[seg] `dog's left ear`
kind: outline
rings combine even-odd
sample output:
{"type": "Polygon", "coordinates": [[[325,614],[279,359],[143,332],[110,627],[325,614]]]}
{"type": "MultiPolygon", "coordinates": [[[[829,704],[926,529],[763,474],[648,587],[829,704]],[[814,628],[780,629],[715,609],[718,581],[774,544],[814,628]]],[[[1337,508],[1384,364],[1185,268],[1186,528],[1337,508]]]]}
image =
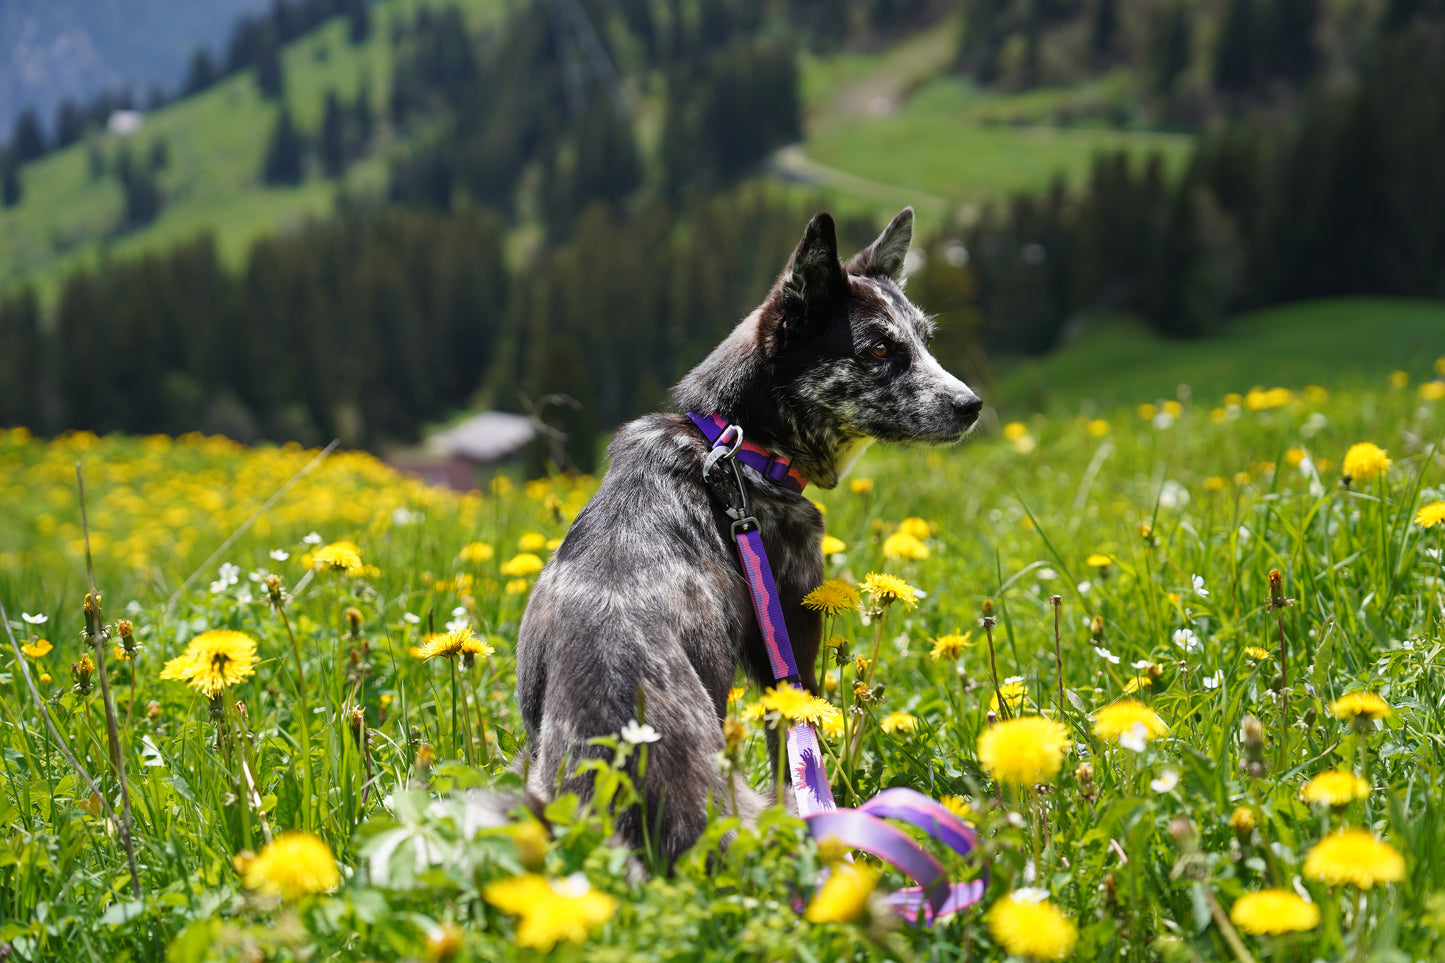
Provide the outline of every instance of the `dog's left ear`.
{"type": "Polygon", "coordinates": [[[849,274],[887,278],[897,283],[902,281],[905,260],[913,235],[914,211],[911,205],[899,213],[870,245],[852,258],[846,267],[849,274]]]}

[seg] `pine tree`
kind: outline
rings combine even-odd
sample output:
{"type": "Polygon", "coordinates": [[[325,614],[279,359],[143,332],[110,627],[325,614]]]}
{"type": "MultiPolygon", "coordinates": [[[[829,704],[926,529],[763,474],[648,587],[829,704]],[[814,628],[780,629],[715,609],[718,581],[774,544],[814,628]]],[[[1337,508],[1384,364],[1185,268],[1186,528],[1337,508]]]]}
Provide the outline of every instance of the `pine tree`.
{"type": "Polygon", "coordinates": [[[24,164],[43,156],[46,151],[46,145],[38,117],[34,109],[25,109],[16,120],[11,141],[10,150],[19,164],[24,164]]]}
{"type": "Polygon", "coordinates": [[[301,138],[294,125],[288,109],[283,107],[279,113],[276,124],[273,129],[263,161],[262,181],[269,185],[295,185],[301,182],[304,172],[303,146],[301,138]]]}
{"type": "Polygon", "coordinates": [[[257,86],[262,96],[268,99],[279,99],[284,95],[285,81],[276,31],[268,24],[262,29],[257,49],[255,66],[257,86]]]}
{"type": "Polygon", "coordinates": [[[208,88],[214,83],[217,78],[216,70],[208,50],[203,47],[198,47],[193,54],[191,59],[183,89],[186,95],[193,94],[208,88]]]}
{"type": "Polygon", "coordinates": [[[0,205],[8,209],[18,205],[23,195],[23,186],[20,179],[19,166],[13,150],[7,150],[0,154],[0,205]]]}
{"type": "Polygon", "coordinates": [[[57,114],[56,127],[56,148],[63,148],[78,141],[84,132],[85,122],[84,116],[72,100],[66,98],[61,104],[57,114]]]}
{"type": "Polygon", "coordinates": [[[1295,83],[1301,83],[1313,76],[1319,57],[1313,40],[1319,15],[1318,0],[1272,0],[1267,8],[1263,33],[1263,47],[1268,53],[1266,66],[1271,74],[1295,83]]]}
{"type": "Polygon", "coordinates": [[[1213,80],[1215,88],[1225,93],[1243,93],[1251,88],[1256,79],[1257,42],[1255,0],[1229,0],[1221,32],[1214,51],[1213,80]]]}
{"type": "Polygon", "coordinates": [[[345,119],[340,101],[334,90],[328,90],[325,101],[318,151],[323,173],[330,178],[339,177],[345,170],[348,161],[346,141],[345,119]]]}
{"type": "Polygon", "coordinates": [[[1090,27],[1090,49],[1096,59],[1106,59],[1113,51],[1115,40],[1119,25],[1119,13],[1117,0],[1095,0],[1094,12],[1090,27]]]}
{"type": "Polygon", "coordinates": [[[1185,0],[1171,0],[1161,10],[1155,33],[1151,41],[1149,56],[1149,69],[1152,86],[1157,94],[1167,97],[1172,94],[1179,77],[1188,67],[1191,57],[1192,40],[1191,29],[1191,13],[1185,0]]]}
{"type": "Polygon", "coordinates": [[[363,43],[369,38],[371,30],[370,14],[367,0],[344,0],[345,13],[348,19],[348,35],[350,43],[354,45],[359,45],[363,43]]]}

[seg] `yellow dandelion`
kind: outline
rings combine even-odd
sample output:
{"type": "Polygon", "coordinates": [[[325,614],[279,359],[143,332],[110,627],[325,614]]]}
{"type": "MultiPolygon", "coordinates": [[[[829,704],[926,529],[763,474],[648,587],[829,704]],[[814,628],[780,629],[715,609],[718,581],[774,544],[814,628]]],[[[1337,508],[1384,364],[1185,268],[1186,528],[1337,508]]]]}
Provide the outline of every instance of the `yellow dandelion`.
{"type": "Polygon", "coordinates": [[[1236,901],[1230,912],[1230,919],[1240,930],[1252,935],[1277,935],[1314,929],[1320,922],[1319,906],[1305,900],[1292,891],[1281,889],[1266,889],[1247,894],[1236,901]]]}
{"type": "Polygon", "coordinates": [[[503,912],[520,918],[515,937],[518,945],[546,952],[563,940],[581,944],[592,930],[612,918],[619,905],[615,897],[592,889],[586,878],[579,873],[562,880],[550,880],[538,874],[527,874],[490,883],[483,890],[484,898],[503,912]]]}
{"type": "Polygon", "coordinates": [[[527,579],[523,578],[510,579],[505,585],[504,590],[505,594],[513,595],[520,594],[525,594],[529,588],[529,583],[527,579]]]}
{"type": "Polygon", "coordinates": [[[972,645],[971,631],[967,631],[961,634],[954,633],[938,636],[933,641],[933,645],[930,655],[935,662],[945,658],[956,660],[960,657],[962,650],[972,645]]]}
{"type": "Polygon", "coordinates": [[[358,547],[350,541],[341,541],[321,547],[312,556],[312,567],[321,570],[338,572],[355,577],[364,573],[365,567],[358,547]]]}
{"type": "Polygon", "coordinates": [[[1050,781],[1059,771],[1070,740],[1063,724],[1036,715],[1000,722],[988,728],[978,738],[977,751],[979,762],[987,772],[999,781],[1019,785],[1028,785],[1050,781]]]}
{"type": "Polygon", "coordinates": [[[1013,422],[1004,426],[1002,433],[1007,440],[1016,441],[1025,437],[1029,434],[1028,428],[1025,424],[1018,422],[1013,422]]]}
{"type": "Polygon", "coordinates": [[[1085,562],[1088,567],[1103,569],[1111,564],[1111,559],[1106,555],[1099,553],[1095,553],[1088,556],[1085,562]]]}
{"type": "Polygon", "coordinates": [[[1027,694],[1027,689],[1022,680],[1018,678],[1011,678],[1001,683],[998,690],[991,695],[989,706],[990,711],[998,713],[1000,708],[999,699],[1000,694],[1011,713],[1016,713],[1021,707],[1027,694]]]}
{"type": "Polygon", "coordinates": [[[919,719],[908,712],[899,710],[889,713],[880,720],[880,727],[885,734],[910,733],[916,731],[919,725],[919,719]]]}
{"type": "Polygon", "coordinates": [[[811,695],[803,689],[789,684],[783,684],[765,691],[758,704],[765,712],[775,712],[789,724],[805,723],[819,725],[829,718],[841,715],[840,710],[825,700],[811,695]]]}
{"type": "Polygon", "coordinates": [[[1431,528],[1439,525],[1445,521],[1445,501],[1436,501],[1419,509],[1414,519],[1415,524],[1425,528],[1431,528]]]}
{"type": "Polygon", "coordinates": [[[37,638],[33,642],[22,645],[21,650],[28,657],[33,659],[42,658],[51,652],[53,648],[52,643],[43,638],[37,638]]]}
{"type": "Polygon", "coordinates": [[[1135,731],[1134,727],[1138,725],[1143,727],[1146,739],[1155,739],[1167,733],[1169,728],[1158,715],[1142,703],[1132,699],[1123,699],[1103,708],[1093,714],[1095,734],[1106,740],[1115,741],[1121,736],[1135,731]]]}
{"type": "Polygon", "coordinates": [[[947,810],[962,820],[969,821],[973,816],[973,809],[970,801],[963,797],[955,795],[945,795],[938,800],[947,810]]]}
{"type": "Polygon", "coordinates": [[[1392,462],[1386,455],[1386,451],[1371,443],[1363,442],[1352,445],[1345,456],[1342,468],[1344,474],[1349,480],[1367,482],[1379,477],[1389,468],[1392,462]]]}
{"type": "Polygon", "coordinates": [[[878,871],[872,867],[846,862],[835,862],[830,869],[828,877],[812,898],[805,913],[805,919],[812,923],[849,922],[862,918],[867,912],[869,898],[873,892],[878,879],[878,871]]]}
{"type": "Polygon", "coordinates": [[[1152,421],[1158,413],[1158,409],[1154,404],[1148,403],[1138,405],[1136,412],[1139,419],[1147,421],[1152,421]]]}
{"type": "Polygon", "coordinates": [[[1420,385],[1418,391],[1419,398],[1424,401],[1438,401],[1445,397],[1445,381],[1437,380],[1426,381],[1420,385]]]}
{"type": "Polygon", "coordinates": [[[1331,712],[1336,718],[1347,721],[1371,721],[1388,717],[1393,713],[1390,707],[1378,694],[1364,691],[1358,691],[1345,694],[1331,704],[1331,712]]]}
{"type": "Polygon", "coordinates": [[[489,561],[494,557],[495,551],[492,545],[482,542],[472,542],[465,546],[459,553],[459,558],[463,561],[477,563],[489,561]]]}
{"type": "Polygon", "coordinates": [[[895,602],[901,603],[905,608],[910,610],[916,606],[918,599],[916,589],[904,580],[892,575],[883,573],[867,573],[861,590],[870,597],[875,604],[885,608],[895,602]]]}
{"type": "Polygon", "coordinates": [[[466,654],[488,656],[494,653],[493,647],[475,635],[470,626],[448,632],[428,635],[419,651],[419,658],[428,659],[442,656],[449,657],[466,654]]]}
{"type": "Polygon", "coordinates": [[[849,486],[852,493],[858,495],[868,495],[873,493],[874,489],[874,481],[870,478],[858,478],[850,481],[849,486]]]}
{"type": "Polygon", "coordinates": [[[933,534],[934,526],[923,518],[912,516],[905,518],[899,525],[896,532],[907,535],[919,540],[925,540],[933,534]]]}
{"type": "Polygon", "coordinates": [[[211,698],[215,698],[224,688],[238,684],[253,674],[257,658],[255,641],[243,633],[230,630],[211,630],[195,636],[181,655],[167,662],[160,673],[160,679],[181,681],[211,698]]]}
{"type": "Polygon", "coordinates": [[[1070,954],[1077,940],[1077,929],[1074,923],[1047,899],[1047,894],[1041,890],[1025,889],[1012,892],[995,903],[985,918],[991,935],[1010,954],[1036,960],[1063,960],[1070,954]]]}
{"type": "Polygon", "coordinates": [[[847,546],[845,542],[838,538],[829,534],[824,534],[821,544],[821,550],[824,557],[840,554],[846,551],[847,546]]]}
{"type": "Polygon", "coordinates": [[[1311,849],[1304,862],[1303,873],[1309,879],[1331,885],[1349,884],[1367,890],[1379,883],[1398,882],[1404,878],[1405,864],[1403,856],[1368,830],[1356,828],[1342,830],[1324,838],[1311,849]]]}
{"type": "Polygon", "coordinates": [[[727,704],[731,705],[739,701],[745,693],[745,687],[731,687],[727,697],[727,704]]]}
{"type": "Polygon", "coordinates": [[[50,684],[52,681],[52,677],[47,673],[41,673],[39,680],[41,684],[50,684]]]}
{"type": "Polygon", "coordinates": [[[889,536],[884,542],[883,548],[884,556],[891,559],[910,560],[921,560],[929,557],[930,551],[926,545],[916,537],[906,532],[898,531],[889,536]]]}
{"type": "Polygon", "coordinates": [[[1300,798],[1311,803],[1326,803],[1334,808],[1344,806],[1357,799],[1367,798],[1371,788],[1366,780],[1347,770],[1331,770],[1320,774],[1309,780],[1302,789],[1300,798]]]}
{"type": "Polygon", "coordinates": [[[131,654],[126,651],[121,645],[117,644],[113,646],[113,656],[118,662],[131,661],[131,654]]]}
{"type": "Polygon", "coordinates": [[[1399,390],[1408,386],[1409,382],[1409,374],[1402,370],[1396,370],[1389,375],[1387,380],[1389,387],[1393,390],[1399,390]]]}
{"type": "Polygon", "coordinates": [[[1108,421],[1101,419],[1094,419],[1088,422],[1087,427],[1088,434],[1093,437],[1102,437],[1108,434],[1110,426],[1108,421]]]}
{"type": "Polygon", "coordinates": [[[335,858],[329,846],[317,836],[305,831],[291,831],[280,834],[244,867],[243,880],[247,887],[267,894],[278,895],[286,901],[293,901],[307,895],[331,891],[340,884],[340,875],[335,858]]]}
{"type": "Polygon", "coordinates": [[[533,575],[541,571],[543,567],[543,563],[539,556],[530,552],[522,552],[502,564],[499,569],[501,575],[511,578],[522,577],[533,575]]]}
{"type": "Polygon", "coordinates": [[[1263,648],[1256,646],[1247,646],[1244,650],[1245,654],[1251,659],[1257,662],[1261,662],[1271,658],[1271,652],[1263,648]]]}
{"type": "Polygon", "coordinates": [[[1220,476],[1209,476],[1204,479],[1203,483],[1203,487],[1206,492],[1213,493],[1217,493],[1223,491],[1227,486],[1227,480],[1220,476]]]}
{"type": "Polygon", "coordinates": [[[806,607],[832,616],[844,611],[856,611],[860,601],[859,591],[856,586],[844,579],[838,578],[831,578],[805,595],[801,603],[806,607]]]}
{"type": "Polygon", "coordinates": [[[1152,677],[1144,672],[1140,672],[1127,680],[1122,690],[1124,696],[1152,686],[1152,677]]]}
{"type": "Polygon", "coordinates": [[[1238,836],[1247,836],[1254,830],[1256,823],[1253,811],[1247,807],[1239,806],[1232,811],[1229,820],[1230,827],[1238,836]]]}
{"type": "Polygon", "coordinates": [[[524,552],[536,552],[545,548],[547,541],[546,536],[540,533],[534,531],[530,531],[523,534],[518,540],[518,549],[524,552]]]}

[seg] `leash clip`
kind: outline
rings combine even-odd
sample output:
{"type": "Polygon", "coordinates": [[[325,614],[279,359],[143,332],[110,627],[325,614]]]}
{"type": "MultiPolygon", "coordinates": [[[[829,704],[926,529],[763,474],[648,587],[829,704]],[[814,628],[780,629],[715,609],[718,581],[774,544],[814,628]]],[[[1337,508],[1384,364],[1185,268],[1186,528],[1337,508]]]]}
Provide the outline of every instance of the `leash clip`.
{"type": "Polygon", "coordinates": [[[722,432],[713,443],[713,448],[704,460],[703,473],[705,478],[721,459],[732,459],[743,444],[743,432],[740,426],[731,423],[722,432]]]}

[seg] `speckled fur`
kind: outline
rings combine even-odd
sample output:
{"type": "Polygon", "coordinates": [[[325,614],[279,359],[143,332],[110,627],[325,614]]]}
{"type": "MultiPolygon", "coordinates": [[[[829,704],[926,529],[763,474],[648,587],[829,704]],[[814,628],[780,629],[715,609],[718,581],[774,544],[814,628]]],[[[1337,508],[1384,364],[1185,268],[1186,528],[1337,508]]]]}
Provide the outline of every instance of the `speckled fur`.
{"type": "MultiPolygon", "coordinates": [[[[705,825],[710,802],[726,811],[735,795],[746,819],[770,801],[739,782],[730,792],[715,763],[729,691],[739,665],[760,685],[772,685],[765,650],[723,510],[733,496],[730,472],[716,469],[706,482],[700,468],[709,446],[683,414],[651,414],[620,428],[610,448],[608,474],[538,579],[521,625],[517,654],[518,698],[531,745],[522,762],[531,790],[545,800],[560,790],[588,794],[590,779],[570,774],[578,758],[602,754],[586,740],[616,733],[635,715],[639,688],[645,697],[646,719],[662,736],[649,750],[643,789],[651,837],[669,859],[692,846],[705,825]]],[[[673,390],[679,409],[718,413],[744,428],[747,438],[791,459],[813,485],[833,488],[871,439],[933,443],[957,442],[975,422],[980,403],[966,385],[943,370],[926,349],[933,323],[901,293],[902,265],[912,236],[912,209],[907,209],[845,267],[839,262],[832,218],[818,214],[766,300],[673,390]]],[[[822,624],[800,599],[823,580],[821,515],[810,501],[745,468],[751,500],[774,574],[803,683],[816,693],[815,666],[822,624]]],[[[643,842],[642,818],[635,809],[619,819],[618,832],[635,847],[643,842]]]]}

